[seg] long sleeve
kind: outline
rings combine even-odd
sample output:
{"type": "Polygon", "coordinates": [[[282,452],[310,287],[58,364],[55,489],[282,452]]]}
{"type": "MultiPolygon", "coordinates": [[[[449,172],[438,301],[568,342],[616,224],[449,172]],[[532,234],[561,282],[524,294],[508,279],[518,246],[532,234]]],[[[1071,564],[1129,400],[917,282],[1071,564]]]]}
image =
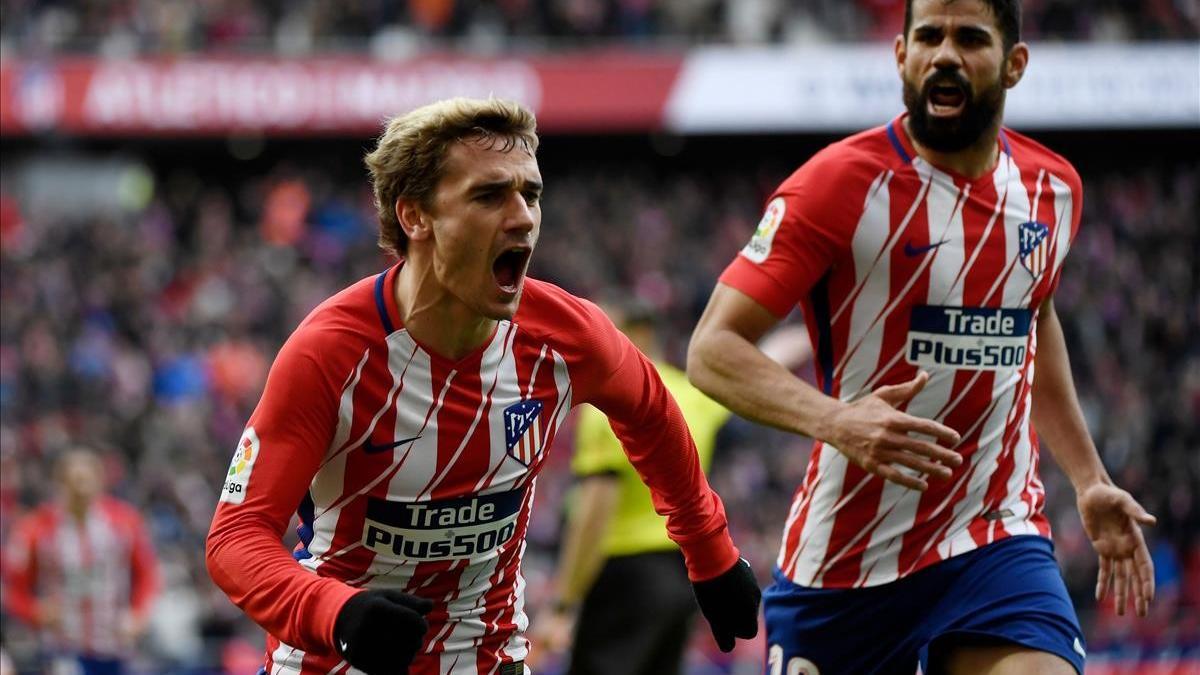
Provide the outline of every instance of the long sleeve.
{"type": "Polygon", "coordinates": [[[149,613],[160,588],[160,579],[157,561],[149,535],[141,518],[135,512],[130,519],[131,553],[131,595],[130,602],[133,613],[139,618],[143,618],[149,613]]]}
{"type": "Polygon", "coordinates": [[[337,357],[315,344],[314,331],[304,332],[303,326],[284,346],[271,369],[261,401],[249,421],[230,466],[207,541],[206,561],[211,578],[247,615],[275,637],[295,647],[315,652],[333,649],[333,624],[342,606],[357,590],[335,579],[321,577],[302,567],[282,544],[283,533],[309,487],[336,429],[338,393],[323,368],[339,368],[337,357]]]}
{"type": "Polygon", "coordinates": [[[30,517],[20,522],[12,534],[6,550],[3,598],[5,611],[32,626],[38,626],[38,605],[36,595],[37,573],[37,553],[36,546],[37,528],[34,519],[30,517]]]}
{"type": "Polygon", "coordinates": [[[593,305],[585,303],[589,325],[583,333],[594,350],[589,356],[580,387],[584,401],[597,407],[607,416],[630,461],[650,490],[656,512],[666,517],[668,536],[681,547],[691,580],[698,581],[716,577],[734,565],[739,555],[729,536],[723,504],[706,479],[694,443],[679,407],[663,383],[653,364],[593,305]]]}

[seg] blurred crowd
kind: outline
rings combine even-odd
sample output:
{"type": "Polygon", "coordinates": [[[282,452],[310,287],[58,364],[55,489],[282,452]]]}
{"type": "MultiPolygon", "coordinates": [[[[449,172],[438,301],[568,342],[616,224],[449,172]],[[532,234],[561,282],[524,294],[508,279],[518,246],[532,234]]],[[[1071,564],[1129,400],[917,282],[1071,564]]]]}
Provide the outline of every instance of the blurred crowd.
{"type": "MultiPolygon", "coordinates": [[[[3,0],[0,4],[0,53],[43,54],[59,52],[83,52],[117,56],[192,53],[256,53],[365,52],[395,56],[437,46],[482,51],[598,46],[619,43],[653,47],[685,46],[696,42],[745,44],[842,42],[888,40],[902,29],[904,0],[502,0],[495,2],[452,0],[303,0],[298,2],[230,0],[197,3],[186,0],[3,0]]],[[[1200,32],[1200,4],[1194,0],[1024,0],[1026,36],[1042,41],[1067,40],[1125,41],[1194,39],[1200,32]]]]}
{"type": "MultiPolygon", "coordinates": [[[[9,154],[0,199],[0,534],[5,536],[20,513],[49,494],[48,461],[71,442],[84,442],[104,453],[111,490],[138,505],[152,532],[166,584],[144,645],[143,667],[156,672],[254,672],[262,637],[210,583],[203,567],[203,541],[226,467],[278,346],[306,313],[332,292],[389,264],[375,246],[375,223],[368,190],[352,146],[341,164],[326,151],[301,151],[308,163],[285,157],[238,176],[228,158],[177,156],[131,160],[125,169],[110,171],[120,187],[75,205],[72,190],[48,191],[37,181],[69,179],[67,170],[38,171],[33,152],[9,154]]],[[[1087,196],[1082,227],[1056,300],[1072,352],[1076,381],[1090,427],[1111,474],[1160,519],[1149,535],[1157,568],[1159,596],[1148,620],[1119,619],[1092,601],[1096,561],[1078,522],[1069,485],[1045,455],[1043,464],[1058,554],[1095,654],[1156,654],[1200,649],[1200,274],[1200,233],[1194,217],[1200,198],[1200,162],[1145,159],[1134,166],[1081,166],[1087,196]]],[[[677,363],[716,277],[754,229],[763,199],[799,158],[745,157],[743,166],[711,161],[668,169],[650,153],[582,163],[553,153],[552,142],[542,149],[547,186],[543,234],[532,272],[596,300],[633,295],[662,312],[669,354],[677,363]]],[[[800,482],[810,442],[735,420],[722,432],[713,480],[728,506],[735,537],[766,581],[792,490],[800,482]]],[[[539,484],[539,507],[527,562],[531,605],[536,607],[557,539],[559,505],[568,483],[569,431],[539,484]]],[[[19,657],[31,647],[29,634],[8,618],[3,625],[5,648],[19,657]]],[[[58,166],[95,161],[79,154],[58,166]]]]}

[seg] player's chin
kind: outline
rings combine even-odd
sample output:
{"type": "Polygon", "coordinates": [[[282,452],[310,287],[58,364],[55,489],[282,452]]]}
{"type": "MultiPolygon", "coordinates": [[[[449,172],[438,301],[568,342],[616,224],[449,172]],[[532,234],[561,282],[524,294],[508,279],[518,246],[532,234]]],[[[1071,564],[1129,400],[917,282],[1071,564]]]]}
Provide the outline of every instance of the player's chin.
{"type": "Polygon", "coordinates": [[[511,320],[516,314],[523,291],[523,284],[519,284],[515,290],[505,289],[497,287],[494,296],[483,310],[483,314],[492,320],[511,320]]]}

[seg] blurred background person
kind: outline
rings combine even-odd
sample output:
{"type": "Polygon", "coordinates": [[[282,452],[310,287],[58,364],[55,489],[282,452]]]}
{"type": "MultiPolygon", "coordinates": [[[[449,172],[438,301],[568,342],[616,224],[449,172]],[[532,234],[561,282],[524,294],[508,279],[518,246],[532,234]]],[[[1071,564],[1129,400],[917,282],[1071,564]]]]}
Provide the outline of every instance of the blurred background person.
{"type": "MultiPolygon", "coordinates": [[[[682,672],[697,607],[678,547],[668,538],[664,518],[656,513],[648,490],[627,458],[605,415],[588,405],[578,415],[571,468],[575,482],[566,504],[566,514],[557,566],[553,573],[554,596],[534,626],[533,649],[543,651],[539,664],[550,655],[564,658],[570,675],[602,675],[617,665],[628,675],[668,675],[682,672]]],[[[732,413],[689,384],[685,373],[666,359],[655,310],[643,302],[609,303],[605,308],[616,324],[653,363],[684,415],[705,471],[709,470],[720,432],[732,413]]],[[[804,363],[812,353],[806,333],[794,326],[783,326],[763,340],[763,351],[792,371],[804,363]]]]}
{"type": "Polygon", "coordinates": [[[64,453],[55,465],[54,477],[58,487],[57,499],[36,509],[17,523],[6,548],[4,605],[7,611],[39,630],[43,662],[49,672],[91,675],[118,675],[125,671],[124,663],[146,630],[149,611],[160,586],[152,542],[135,507],[105,493],[105,470],[100,458],[91,450],[78,447],[64,453]]]}

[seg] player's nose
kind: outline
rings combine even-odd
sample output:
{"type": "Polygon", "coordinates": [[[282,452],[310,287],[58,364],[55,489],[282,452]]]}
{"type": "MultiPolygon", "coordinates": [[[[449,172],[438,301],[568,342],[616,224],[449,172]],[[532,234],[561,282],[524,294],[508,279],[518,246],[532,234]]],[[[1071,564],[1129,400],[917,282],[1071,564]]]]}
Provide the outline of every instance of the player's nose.
{"type": "Polygon", "coordinates": [[[504,226],[505,230],[520,233],[527,233],[533,229],[536,222],[535,205],[531,204],[523,194],[515,190],[509,197],[505,214],[505,221],[504,226]]]}
{"type": "Polygon", "coordinates": [[[962,56],[953,40],[947,39],[943,39],[935,49],[931,65],[940,70],[954,70],[962,67],[962,56]]]}

